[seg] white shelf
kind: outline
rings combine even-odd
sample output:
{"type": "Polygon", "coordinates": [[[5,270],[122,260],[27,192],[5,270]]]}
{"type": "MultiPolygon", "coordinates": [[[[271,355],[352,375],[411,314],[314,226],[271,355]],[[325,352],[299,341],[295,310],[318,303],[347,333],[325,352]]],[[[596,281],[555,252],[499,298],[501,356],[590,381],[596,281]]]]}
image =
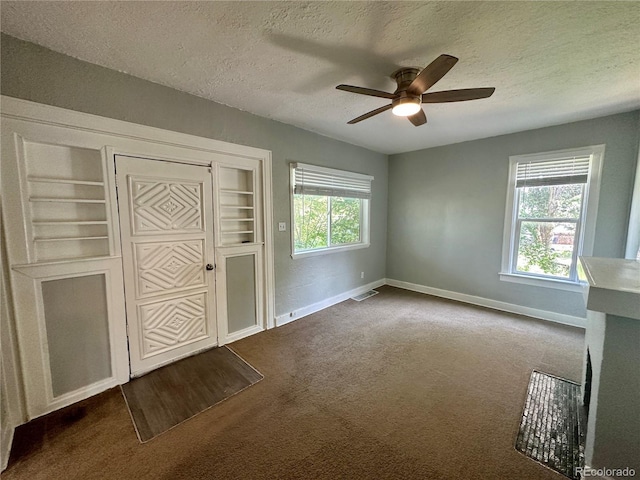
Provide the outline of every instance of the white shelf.
{"type": "Polygon", "coordinates": [[[35,226],[64,226],[85,225],[106,225],[109,223],[105,220],[101,220],[99,221],[34,221],[31,223],[35,226]]]}
{"type": "Polygon", "coordinates": [[[220,232],[224,235],[241,234],[250,234],[255,233],[251,230],[248,230],[244,231],[224,231],[220,232]]]}
{"type": "Polygon", "coordinates": [[[108,239],[108,236],[86,236],[84,237],[34,237],[34,242],[47,242],[68,241],[92,240],[101,240],[108,239]]]}
{"type": "Polygon", "coordinates": [[[248,210],[252,210],[255,208],[252,206],[244,206],[228,205],[224,205],[224,204],[220,206],[223,208],[235,209],[248,210]]]}
{"type": "Polygon", "coordinates": [[[252,221],[255,219],[253,218],[238,218],[228,217],[224,217],[220,219],[223,221],[232,222],[241,222],[252,221]]]}
{"type": "Polygon", "coordinates": [[[29,176],[28,181],[32,182],[43,183],[66,184],[74,185],[95,186],[104,186],[104,182],[97,181],[77,180],[73,179],[53,178],[39,177],[33,176],[29,176]]]}
{"type": "Polygon", "coordinates": [[[40,202],[63,203],[78,203],[101,204],[105,204],[107,200],[101,199],[94,199],[72,198],[52,198],[34,197],[30,197],[29,200],[31,202],[40,202]]]}
{"type": "Polygon", "coordinates": [[[229,189],[220,189],[221,194],[230,194],[249,195],[254,195],[254,192],[250,191],[246,191],[229,189]]]}

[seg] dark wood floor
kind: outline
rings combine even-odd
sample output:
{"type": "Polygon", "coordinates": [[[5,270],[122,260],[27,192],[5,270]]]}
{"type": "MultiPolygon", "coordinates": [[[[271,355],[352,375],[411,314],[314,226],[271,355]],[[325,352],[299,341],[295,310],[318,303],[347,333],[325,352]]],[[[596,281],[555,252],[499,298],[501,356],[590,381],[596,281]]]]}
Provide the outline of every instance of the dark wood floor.
{"type": "Polygon", "coordinates": [[[136,427],[140,440],[144,442],[190,418],[217,403],[237,393],[262,379],[263,376],[226,347],[212,349],[197,355],[182,360],[139,377],[122,386],[123,392],[136,427]]]}

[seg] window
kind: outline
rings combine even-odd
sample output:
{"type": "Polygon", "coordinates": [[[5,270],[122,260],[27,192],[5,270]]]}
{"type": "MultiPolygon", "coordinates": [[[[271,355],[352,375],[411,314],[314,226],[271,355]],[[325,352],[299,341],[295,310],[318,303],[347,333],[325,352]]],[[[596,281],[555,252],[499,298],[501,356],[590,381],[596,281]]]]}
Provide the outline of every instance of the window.
{"type": "Polygon", "coordinates": [[[292,201],[292,256],[297,257],[348,249],[369,247],[369,207],[372,176],[298,163],[291,163],[292,201]]]}
{"type": "Polygon", "coordinates": [[[578,271],[578,256],[592,253],[599,188],[599,180],[604,149],[604,145],[578,149],[510,157],[510,163],[503,248],[502,270],[500,276],[502,280],[575,290],[579,288],[578,271]]]}

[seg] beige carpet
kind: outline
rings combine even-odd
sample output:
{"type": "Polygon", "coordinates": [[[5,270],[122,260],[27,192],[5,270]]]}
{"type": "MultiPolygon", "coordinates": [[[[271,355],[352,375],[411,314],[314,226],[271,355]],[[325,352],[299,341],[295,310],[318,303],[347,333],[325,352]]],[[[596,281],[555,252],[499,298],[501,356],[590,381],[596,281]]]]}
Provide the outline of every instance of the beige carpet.
{"type": "Polygon", "coordinates": [[[384,286],[379,294],[362,302],[347,301],[306,318],[231,344],[233,349],[265,376],[263,381],[147,443],[139,444],[119,388],[83,402],[80,406],[21,428],[9,467],[3,474],[3,479],[465,479],[560,479],[565,478],[515,451],[514,445],[531,371],[536,369],[569,379],[580,381],[583,335],[581,330],[458,303],[384,286]]]}

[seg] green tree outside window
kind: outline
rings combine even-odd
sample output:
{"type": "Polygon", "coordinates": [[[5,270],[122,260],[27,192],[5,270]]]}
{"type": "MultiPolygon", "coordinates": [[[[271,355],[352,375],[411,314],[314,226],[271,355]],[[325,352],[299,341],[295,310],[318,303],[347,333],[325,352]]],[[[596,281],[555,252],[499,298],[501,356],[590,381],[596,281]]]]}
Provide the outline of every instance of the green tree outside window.
{"type": "Polygon", "coordinates": [[[300,251],[318,249],[341,245],[357,243],[361,242],[361,212],[362,200],[353,198],[294,194],[294,237],[295,251],[300,251]]]}

